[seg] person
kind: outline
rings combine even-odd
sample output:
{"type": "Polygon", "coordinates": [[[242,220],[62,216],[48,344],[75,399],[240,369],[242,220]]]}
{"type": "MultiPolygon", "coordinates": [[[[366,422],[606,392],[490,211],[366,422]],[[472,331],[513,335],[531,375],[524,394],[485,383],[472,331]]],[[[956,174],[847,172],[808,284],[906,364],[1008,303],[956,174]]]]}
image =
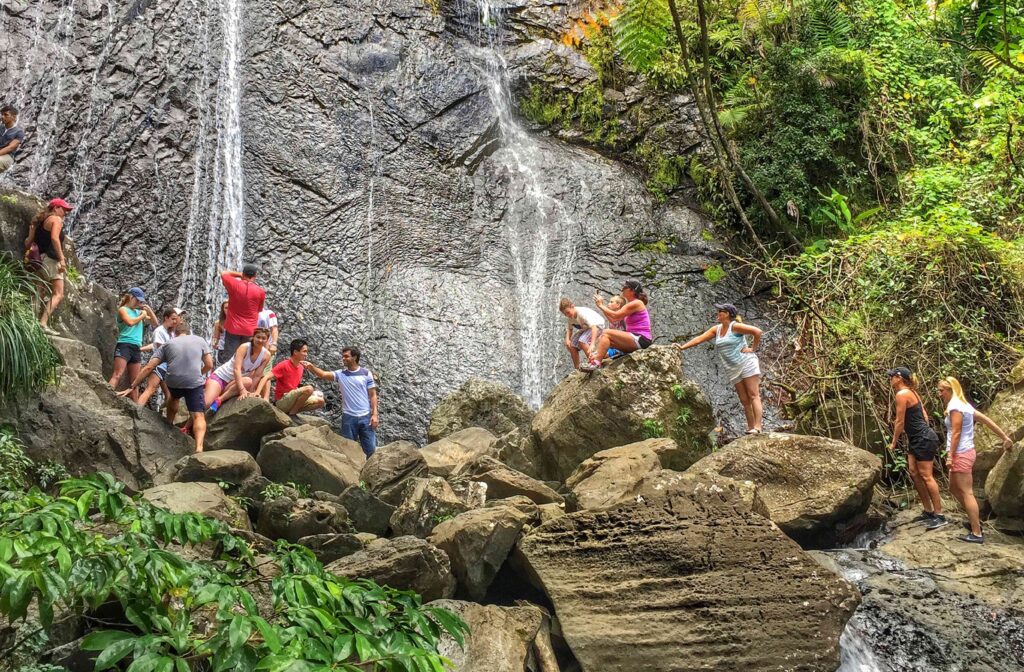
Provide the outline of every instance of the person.
{"type": "Polygon", "coordinates": [[[279,335],[278,318],[276,312],[266,307],[258,313],[257,324],[257,328],[268,329],[270,336],[267,346],[272,356],[276,354],[278,349],[277,344],[279,335]]]}
{"type": "Polygon", "coordinates": [[[890,451],[895,454],[901,435],[906,434],[908,447],[907,461],[908,471],[913,482],[923,508],[923,513],[913,519],[913,523],[925,523],[928,530],[937,529],[949,523],[944,515],[938,485],[933,475],[934,459],[938,455],[939,439],[936,433],[929,425],[923,402],[918,394],[916,377],[905,367],[896,367],[886,372],[895,395],[895,422],[890,451]]]}
{"type": "MultiPolygon", "coordinates": [[[[614,295],[607,301],[607,308],[613,312],[618,311],[627,303],[621,295],[614,295]]],[[[615,320],[610,320],[607,325],[607,328],[625,331],[625,323],[623,319],[617,319],[615,320]]]]}
{"type": "Polygon", "coordinates": [[[249,342],[240,344],[230,359],[219,367],[210,375],[205,387],[205,402],[212,412],[216,412],[223,403],[237,395],[241,400],[254,394],[268,363],[272,358],[266,346],[269,339],[269,330],[256,328],[249,342]]]}
{"type": "Polygon", "coordinates": [[[132,381],[132,387],[119,394],[125,396],[134,389],[160,364],[166,362],[167,368],[165,379],[169,392],[166,408],[166,421],[172,425],[177,413],[180,399],[184,398],[196,445],[196,453],[203,453],[206,428],[204,393],[204,384],[207,373],[213,369],[212,351],[208,343],[202,338],[192,335],[186,322],[180,322],[175,329],[175,337],[162,347],[132,381]]]}
{"type": "Polygon", "coordinates": [[[561,298],[559,305],[559,311],[568,319],[565,337],[565,345],[569,353],[575,369],[580,369],[579,353],[582,351],[586,357],[586,361],[590,361],[590,356],[597,341],[605,326],[605,320],[597,311],[586,307],[576,307],[570,298],[561,298]]]}
{"type": "Polygon", "coordinates": [[[259,313],[264,309],[265,292],[255,281],[258,270],[254,264],[245,264],[241,273],[234,271],[222,271],[221,279],[228,295],[228,303],[225,322],[223,327],[225,331],[223,357],[233,356],[241,345],[250,340],[257,326],[259,313]]]}
{"type": "Polygon", "coordinates": [[[979,422],[994,432],[1002,441],[1004,453],[1012,448],[1012,440],[993,420],[973,407],[966,399],[959,381],[952,376],[939,380],[938,387],[940,396],[946,405],[945,416],[947,463],[950,469],[950,491],[967,513],[970,530],[968,534],[958,538],[963,541],[980,544],[984,542],[981,524],[979,507],[973,492],[973,467],[976,456],[974,441],[975,427],[979,422]]]}
{"type": "Polygon", "coordinates": [[[225,336],[224,325],[226,321],[226,314],[228,301],[223,301],[221,305],[219,316],[215,322],[211,335],[210,344],[215,354],[215,360],[218,365],[222,364],[227,360],[223,358],[225,336]]]}
{"type": "Polygon", "coordinates": [[[614,310],[607,306],[600,294],[595,294],[595,303],[608,321],[623,320],[624,330],[605,329],[597,342],[596,349],[587,366],[580,366],[581,370],[592,370],[600,366],[611,347],[625,354],[649,347],[653,343],[652,322],[647,308],[648,297],[641,283],[636,280],[627,280],[622,287],[622,296],[626,302],[621,308],[614,310]]]}
{"type": "Polygon", "coordinates": [[[735,305],[729,303],[715,304],[717,323],[698,336],[683,344],[675,344],[676,349],[683,351],[705,342],[713,341],[721,369],[735,389],[744,410],[747,426],[747,434],[758,434],[762,432],[763,408],[760,393],[760,381],[761,375],[758,358],[755,353],[762,337],[762,329],[742,323],[735,305]],[[748,344],[746,336],[752,336],[752,341],[748,344]]]}
{"type": "Polygon", "coordinates": [[[0,174],[14,166],[16,157],[25,138],[25,132],[16,125],[18,110],[12,105],[4,105],[0,110],[0,121],[2,121],[2,130],[0,130],[0,174]]]}
{"type": "MultiPolygon", "coordinates": [[[[152,352],[155,356],[162,347],[174,337],[177,324],[181,321],[184,311],[178,308],[166,307],[162,312],[162,323],[153,332],[151,343],[141,348],[142,352],[152,352]]],[[[162,391],[164,399],[169,399],[168,389],[164,381],[167,367],[165,361],[155,368],[146,380],[146,387],[140,395],[138,400],[139,404],[145,406],[158,388],[162,391]]]]}
{"type": "Polygon", "coordinates": [[[325,400],[322,393],[311,386],[298,387],[305,371],[303,364],[307,357],[309,350],[307,340],[295,339],[290,342],[290,357],[276,364],[269,373],[262,377],[256,392],[265,398],[269,395],[269,388],[272,381],[276,381],[274,385],[275,406],[288,415],[293,416],[301,412],[314,410],[324,406],[325,400]]]}
{"type": "Polygon", "coordinates": [[[342,352],[343,368],[335,371],[325,371],[306,361],[302,363],[306,369],[321,379],[335,381],[342,396],[343,405],[341,435],[351,440],[358,440],[366,457],[372,456],[376,449],[376,430],[378,426],[378,397],[374,378],[368,369],[360,366],[361,351],[354,347],[345,347],[342,352]]]}
{"type": "Polygon", "coordinates": [[[40,295],[43,300],[39,317],[40,324],[47,333],[53,333],[48,324],[50,318],[62,301],[64,294],[65,273],[67,265],[64,249],[64,219],[74,208],[61,198],[55,198],[48,202],[47,208],[36,215],[30,224],[25,244],[25,256],[27,262],[38,254],[38,263],[36,271],[40,279],[40,295]]]}
{"type": "MultiPolygon", "coordinates": [[[[123,295],[119,304],[116,322],[118,329],[118,336],[114,353],[114,364],[112,374],[108,382],[115,391],[126,371],[130,381],[136,378],[141,367],[141,351],[144,323],[148,322],[154,326],[159,323],[151,307],[145,303],[145,295],[142,289],[134,286],[123,295]]],[[[136,386],[129,387],[131,399],[137,403],[139,399],[139,392],[136,386]]]]}

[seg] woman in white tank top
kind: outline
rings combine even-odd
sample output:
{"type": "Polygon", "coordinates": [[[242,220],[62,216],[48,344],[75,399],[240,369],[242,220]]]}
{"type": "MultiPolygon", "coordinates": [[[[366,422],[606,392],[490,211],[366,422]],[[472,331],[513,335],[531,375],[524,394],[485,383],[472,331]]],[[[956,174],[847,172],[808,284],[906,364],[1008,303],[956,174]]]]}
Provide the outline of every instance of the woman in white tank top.
{"type": "Polygon", "coordinates": [[[270,335],[267,329],[257,328],[250,341],[239,346],[229,359],[212,373],[207,381],[205,389],[206,402],[211,411],[216,412],[223,403],[237,395],[240,399],[253,395],[272,356],[267,345],[270,335]]]}

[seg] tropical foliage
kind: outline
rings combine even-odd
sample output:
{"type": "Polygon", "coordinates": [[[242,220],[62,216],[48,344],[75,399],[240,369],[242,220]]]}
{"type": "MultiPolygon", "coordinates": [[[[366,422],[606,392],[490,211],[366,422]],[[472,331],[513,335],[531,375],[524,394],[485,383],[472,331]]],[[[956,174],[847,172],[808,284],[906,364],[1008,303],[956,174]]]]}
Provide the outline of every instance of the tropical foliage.
{"type": "Polygon", "coordinates": [[[55,379],[60,360],[58,355],[35,318],[33,308],[35,289],[32,276],[23,269],[22,265],[9,257],[0,256],[0,363],[0,404],[20,395],[37,392],[55,379]]]}

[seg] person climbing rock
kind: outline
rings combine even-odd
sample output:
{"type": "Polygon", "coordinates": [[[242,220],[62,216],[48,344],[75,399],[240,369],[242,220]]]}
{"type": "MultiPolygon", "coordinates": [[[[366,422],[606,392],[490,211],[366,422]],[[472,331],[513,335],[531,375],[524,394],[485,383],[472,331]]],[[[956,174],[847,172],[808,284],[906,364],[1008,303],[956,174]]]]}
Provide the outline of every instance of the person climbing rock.
{"type": "Polygon", "coordinates": [[[166,421],[172,425],[179,406],[179,400],[184,398],[190,416],[191,432],[195,440],[196,452],[203,452],[206,429],[204,394],[204,385],[207,373],[213,369],[212,349],[204,339],[190,334],[188,323],[180,322],[175,329],[175,337],[162,347],[132,381],[132,387],[119,394],[125,396],[134,389],[160,364],[166,362],[167,372],[165,379],[169,392],[166,408],[166,421]]]}
{"type": "Polygon", "coordinates": [[[966,399],[960,382],[955,377],[948,377],[939,381],[938,388],[940,396],[946,405],[945,414],[947,461],[950,471],[950,491],[968,515],[969,534],[958,538],[969,543],[984,543],[979,507],[973,492],[973,467],[976,457],[974,442],[975,426],[980,422],[1001,438],[1004,452],[1012,448],[1012,440],[997,424],[984,414],[976,410],[966,399]]]}
{"type": "MultiPolygon", "coordinates": [[[[116,390],[126,371],[130,381],[137,377],[141,366],[141,349],[143,337],[144,325],[147,321],[154,326],[159,324],[155,313],[145,301],[145,295],[142,289],[134,287],[124,294],[120,301],[116,320],[118,335],[114,353],[114,362],[112,374],[108,382],[110,386],[116,390]]],[[[131,399],[137,403],[139,399],[138,387],[133,385],[128,388],[131,399]]]]}
{"type": "Polygon", "coordinates": [[[705,342],[714,340],[714,347],[721,369],[735,389],[745,413],[747,425],[747,434],[757,434],[762,431],[763,409],[760,393],[760,383],[761,375],[758,358],[755,352],[760,344],[762,330],[751,325],[743,324],[735,305],[728,303],[714,305],[718,323],[700,335],[683,344],[674,345],[678,350],[683,351],[705,342]],[[746,336],[752,336],[752,341],[748,344],[746,336]]]}
{"type": "Polygon", "coordinates": [[[222,270],[221,279],[228,295],[228,303],[224,325],[225,336],[222,357],[232,357],[243,343],[249,341],[258,325],[259,313],[264,309],[265,291],[254,281],[259,270],[255,264],[244,264],[242,272],[222,270]]]}
{"type": "Polygon", "coordinates": [[[24,131],[17,125],[18,110],[13,105],[5,105],[0,110],[0,121],[2,121],[2,130],[0,130],[0,173],[7,171],[16,164],[16,157],[24,141],[25,135],[24,131]]]}
{"type": "Polygon", "coordinates": [[[290,344],[290,357],[274,365],[270,373],[264,375],[257,388],[257,394],[267,397],[270,384],[274,381],[274,391],[275,407],[290,416],[324,407],[325,401],[322,393],[311,386],[298,387],[306,370],[303,365],[308,355],[308,343],[303,339],[293,339],[290,344]]]}
{"type": "Polygon", "coordinates": [[[623,320],[625,330],[605,329],[598,340],[590,362],[585,366],[580,366],[581,370],[592,370],[601,365],[611,347],[627,354],[648,347],[653,343],[652,323],[647,307],[649,298],[638,280],[628,280],[624,283],[621,293],[627,303],[615,311],[605,304],[603,298],[597,293],[594,298],[596,305],[608,321],[623,320]]]}
{"type": "MultiPolygon", "coordinates": [[[[154,329],[151,343],[141,348],[143,352],[159,353],[161,348],[174,337],[176,326],[181,321],[184,311],[174,307],[165,307],[162,313],[162,324],[154,329]]],[[[156,367],[146,380],[146,387],[140,395],[138,400],[139,404],[145,406],[158,388],[160,388],[165,399],[169,398],[167,387],[163,381],[167,370],[166,361],[156,367]]]]}
{"type": "Polygon", "coordinates": [[[570,298],[561,298],[559,305],[559,311],[568,319],[565,338],[565,345],[570,355],[574,368],[580,369],[580,351],[584,353],[586,361],[590,361],[590,355],[594,352],[593,348],[605,327],[605,320],[603,316],[591,308],[575,306],[570,298]]]}
{"type": "Polygon", "coordinates": [[[210,344],[214,354],[214,361],[219,365],[224,363],[230,356],[226,358],[223,356],[225,335],[224,326],[226,320],[228,301],[223,301],[221,305],[219,315],[214,324],[211,334],[210,344]]]}
{"type": "Polygon", "coordinates": [[[935,530],[949,523],[943,514],[938,485],[933,475],[934,461],[937,455],[940,442],[936,433],[929,425],[924,405],[917,391],[917,378],[905,367],[897,367],[886,372],[895,395],[895,421],[890,451],[895,454],[901,435],[906,434],[908,447],[907,466],[924,511],[912,521],[916,523],[925,523],[928,530],[935,530]]]}
{"type": "Polygon", "coordinates": [[[360,351],[354,347],[345,347],[342,352],[343,368],[335,371],[324,371],[307,361],[303,363],[306,369],[321,379],[335,381],[342,396],[343,405],[341,435],[346,438],[359,441],[366,458],[372,456],[376,449],[376,430],[378,426],[378,398],[376,384],[371,373],[367,368],[360,366],[360,351]]]}
{"type": "Polygon", "coordinates": [[[255,395],[265,370],[272,357],[266,346],[270,336],[268,329],[256,328],[249,342],[239,345],[230,359],[219,367],[210,375],[205,387],[205,403],[212,412],[216,412],[223,403],[237,395],[241,399],[255,395]]]}
{"type": "Polygon", "coordinates": [[[40,278],[39,294],[42,303],[39,321],[44,330],[51,334],[55,333],[48,325],[49,320],[63,299],[67,264],[64,252],[64,218],[73,210],[72,206],[62,199],[55,198],[48,202],[47,208],[36,215],[30,224],[25,244],[25,259],[40,278]]]}

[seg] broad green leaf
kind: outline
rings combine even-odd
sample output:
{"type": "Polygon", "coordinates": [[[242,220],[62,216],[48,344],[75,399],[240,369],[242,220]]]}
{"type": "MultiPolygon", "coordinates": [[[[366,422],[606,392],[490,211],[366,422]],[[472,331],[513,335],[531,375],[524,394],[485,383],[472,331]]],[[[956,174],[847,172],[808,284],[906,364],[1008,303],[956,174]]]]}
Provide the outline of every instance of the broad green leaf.
{"type": "MultiPolygon", "coordinates": [[[[126,656],[133,648],[136,642],[136,638],[128,633],[119,632],[118,634],[126,637],[111,642],[103,648],[96,661],[95,671],[99,672],[111,668],[126,656]]],[[[89,648],[86,650],[98,650],[95,648],[89,648]]],[[[113,631],[106,631],[107,634],[113,631]]]]}
{"type": "Polygon", "coordinates": [[[252,624],[247,617],[239,616],[235,616],[231,621],[229,628],[229,644],[232,649],[240,648],[248,639],[251,635],[253,630],[252,624]]]}

